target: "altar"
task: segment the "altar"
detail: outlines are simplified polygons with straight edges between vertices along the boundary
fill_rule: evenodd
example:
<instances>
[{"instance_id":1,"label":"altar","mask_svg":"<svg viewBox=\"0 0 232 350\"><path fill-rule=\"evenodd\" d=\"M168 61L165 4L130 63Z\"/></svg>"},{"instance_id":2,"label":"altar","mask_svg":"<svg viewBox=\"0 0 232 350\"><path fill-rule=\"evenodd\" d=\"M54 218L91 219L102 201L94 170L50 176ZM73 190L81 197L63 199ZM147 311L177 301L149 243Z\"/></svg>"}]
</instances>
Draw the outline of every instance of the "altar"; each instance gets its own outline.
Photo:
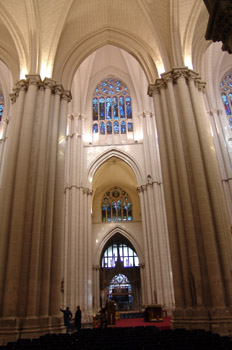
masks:
<instances>
[{"instance_id":1,"label":"altar","mask_svg":"<svg viewBox=\"0 0 232 350\"><path fill-rule=\"evenodd\" d=\"M144 321L147 322L155 322L162 321L163 319L163 314L162 305L158 304L148 304L150 305L145 305L144 317Z\"/></svg>"}]
</instances>

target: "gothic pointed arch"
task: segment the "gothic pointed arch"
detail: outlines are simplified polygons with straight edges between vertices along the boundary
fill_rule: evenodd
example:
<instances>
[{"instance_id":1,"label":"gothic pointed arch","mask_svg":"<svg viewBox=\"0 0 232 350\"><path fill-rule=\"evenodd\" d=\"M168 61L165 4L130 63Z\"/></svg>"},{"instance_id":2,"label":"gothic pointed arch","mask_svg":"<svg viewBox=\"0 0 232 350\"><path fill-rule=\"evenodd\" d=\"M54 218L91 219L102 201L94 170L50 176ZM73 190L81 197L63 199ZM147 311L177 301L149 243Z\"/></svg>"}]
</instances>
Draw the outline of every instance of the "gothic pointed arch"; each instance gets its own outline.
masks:
<instances>
[{"instance_id":1,"label":"gothic pointed arch","mask_svg":"<svg viewBox=\"0 0 232 350\"><path fill-rule=\"evenodd\" d=\"M133 236L128 230L124 230L121 226L117 226L112 229L109 230L100 244L97 251L95 258L95 263L97 266L100 262L102 256L106 247L110 246L114 240L118 240L118 239L128 243L135 251L137 253L140 264L144 262L144 257L142 251Z\"/></svg>"},{"instance_id":2,"label":"gothic pointed arch","mask_svg":"<svg viewBox=\"0 0 232 350\"><path fill-rule=\"evenodd\" d=\"M146 43L140 39L139 41L131 34L110 28L104 28L88 35L80 42L79 42L67 52L65 60L59 63L55 63L54 70L54 77L59 81L67 88L71 90L71 86L75 72L80 65L88 56L99 48L105 45L110 44L123 49L133 56L138 61L142 67L149 82L150 83L155 82L159 75L153 57L156 57L156 53L148 49Z\"/></svg>"},{"instance_id":3,"label":"gothic pointed arch","mask_svg":"<svg viewBox=\"0 0 232 350\"><path fill-rule=\"evenodd\" d=\"M91 188L92 188L92 180L97 170L102 164L108 160L113 157L116 157L125 162L133 171L135 175L138 185L138 187L142 184L143 180L143 175L141 170L137 163L137 162L132 156L121 150L115 148L111 148L101 154L98 158L91 163L87 171L86 182L87 180L87 182L85 186Z\"/></svg>"}]
</instances>

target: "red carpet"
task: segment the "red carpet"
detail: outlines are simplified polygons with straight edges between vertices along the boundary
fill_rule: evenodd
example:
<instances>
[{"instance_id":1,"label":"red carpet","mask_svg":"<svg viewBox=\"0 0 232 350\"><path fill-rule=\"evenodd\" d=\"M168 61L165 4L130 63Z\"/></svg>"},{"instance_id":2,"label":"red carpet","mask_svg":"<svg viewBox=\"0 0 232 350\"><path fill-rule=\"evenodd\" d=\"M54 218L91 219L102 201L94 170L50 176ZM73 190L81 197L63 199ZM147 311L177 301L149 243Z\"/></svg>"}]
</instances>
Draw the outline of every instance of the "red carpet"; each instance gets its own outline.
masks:
<instances>
[{"instance_id":1,"label":"red carpet","mask_svg":"<svg viewBox=\"0 0 232 350\"><path fill-rule=\"evenodd\" d=\"M171 317L166 317L168 318L164 318L162 322L144 322L144 320L145 319L141 318L121 319L116 321L116 327L127 327L146 326L154 326L160 329L161 330L170 329L170 323Z\"/></svg>"}]
</instances>

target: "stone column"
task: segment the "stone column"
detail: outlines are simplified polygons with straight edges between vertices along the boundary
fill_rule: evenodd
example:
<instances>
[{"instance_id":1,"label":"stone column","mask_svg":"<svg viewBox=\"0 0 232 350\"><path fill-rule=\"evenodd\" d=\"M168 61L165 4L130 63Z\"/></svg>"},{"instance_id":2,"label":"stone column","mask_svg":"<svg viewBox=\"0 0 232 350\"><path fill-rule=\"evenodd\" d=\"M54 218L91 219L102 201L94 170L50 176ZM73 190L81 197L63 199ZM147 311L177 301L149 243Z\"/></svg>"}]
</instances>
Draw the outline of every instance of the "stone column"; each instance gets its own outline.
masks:
<instances>
[{"instance_id":1,"label":"stone column","mask_svg":"<svg viewBox=\"0 0 232 350\"><path fill-rule=\"evenodd\" d=\"M213 131L215 148L216 148L217 154L219 154L219 160L221 173L222 181L227 201L227 206L229 211L231 226L232 224L232 173L229 144L232 140L232 139L227 140L227 137L224 132L224 126L222 122L223 114L222 110L217 109L212 107L209 111L207 111L211 121L211 126Z\"/></svg>"},{"instance_id":2,"label":"stone column","mask_svg":"<svg viewBox=\"0 0 232 350\"><path fill-rule=\"evenodd\" d=\"M14 185L17 161L17 157L19 145L23 114L26 91L28 86L25 80L21 80L16 85L15 91L11 96L12 104L13 102L11 121L8 137L8 143L9 145L6 150L4 166L2 177L0 201L1 214L0 235L0 298L1 314L3 314L3 297L5 282L5 273L8 253L9 235L9 230L11 219L11 209L14 190Z\"/></svg>"},{"instance_id":3,"label":"stone column","mask_svg":"<svg viewBox=\"0 0 232 350\"><path fill-rule=\"evenodd\" d=\"M231 280L229 263L231 258L229 250L225 243L231 244L227 225L228 219L228 213L223 203L224 195L220 180L210 128L209 121L205 116L205 108L203 104L203 98L199 95L197 85L194 85L195 73L185 68L180 68L164 74L154 86L150 86L149 93L154 96L154 103L157 114L157 125L160 143L161 159L170 241L171 255L173 265L174 287L176 305L173 322L174 327L196 328L200 326L217 331L226 331L227 324L231 324L232 319L231 306ZM175 259L179 250L180 260ZM183 299L179 298L184 291Z\"/></svg>"},{"instance_id":4,"label":"stone column","mask_svg":"<svg viewBox=\"0 0 232 350\"><path fill-rule=\"evenodd\" d=\"M62 279L62 268L64 236L64 193L65 181L64 177L65 173L65 155L66 135L67 111L68 103L71 99L71 95L69 91L63 91L61 95L61 100L59 117L58 138L58 142L56 164L55 190L54 203L54 217L53 224L52 247L51 271L52 271L50 282L50 302L50 313L54 315L59 314L59 312L61 301L61 292L60 287Z\"/></svg>"}]
</instances>

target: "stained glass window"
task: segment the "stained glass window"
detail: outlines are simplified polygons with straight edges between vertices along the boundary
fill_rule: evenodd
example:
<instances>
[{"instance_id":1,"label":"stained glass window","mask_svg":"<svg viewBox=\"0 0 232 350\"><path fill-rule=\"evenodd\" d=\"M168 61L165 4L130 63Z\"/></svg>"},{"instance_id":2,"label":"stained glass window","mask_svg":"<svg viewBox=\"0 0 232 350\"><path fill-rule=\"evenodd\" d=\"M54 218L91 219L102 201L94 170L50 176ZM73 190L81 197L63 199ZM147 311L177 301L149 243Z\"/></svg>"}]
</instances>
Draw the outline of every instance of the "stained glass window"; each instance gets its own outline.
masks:
<instances>
[{"instance_id":1,"label":"stained glass window","mask_svg":"<svg viewBox=\"0 0 232 350\"><path fill-rule=\"evenodd\" d=\"M93 133L98 133L98 124L96 123L94 124L93 125Z\"/></svg>"},{"instance_id":2,"label":"stained glass window","mask_svg":"<svg viewBox=\"0 0 232 350\"><path fill-rule=\"evenodd\" d=\"M111 122L107 122L107 134L112 134L112 123Z\"/></svg>"},{"instance_id":3,"label":"stained glass window","mask_svg":"<svg viewBox=\"0 0 232 350\"><path fill-rule=\"evenodd\" d=\"M0 120L1 122L4 107L4 96L2 95L0 95Z\"/></svg>"},{"instance_id":4,"label":"stained glass window","mask_svg":"<svg viewBox=\"0 0 232 350\"><path fill-rule=\"evenodd\" d=\"M101 122L100 125L100 134L104 135L105 133L105 123Z\"/></svg>"},{"instance_id":5,"label":"stained glass window","mask_svg":"<svg viewBox=\"0 0 232 350\"><path fill-rule=\"evenodd\" d=\"M133 248L124 242L120 241L117 241L107 248L103 254L102 260L101 265L102 263L102 267L109 268L115 268L117 262L119 258L122 263L123 261L123 266L126 267L138 267L139 265L139 260L137 255Z\"/></svg>"},{"instance_id":6,"label":"stained glass window","mask_svg":"<svg viewBox=\"0 0 232 350\"><path fill-rule=\"evenodd\" d=\"M94 91L94 95L92 100L93 120L93 133L100 133L100 135L105 135L107 129L107 134L127 134L127 132L133 132L133 124L131 120L129 123L128 119L132 119L132 104L129 90L125 84L120 80L113 77L108 77L102 81L98 84ZM120 119L123 119L124 123L119 124L119 122L115 122ZM109 120L114 120L113 124L108 123ZM103 127L102 121L104 121L105 127ZM97 123L99 128L95 125Z\"/></svg>"},{"instance_id":7,"label":"stained glass window","mask_svg":"<svg viewBox=\"0 0 232 350\"><path fill-rule=\"evenodd\" d=\"M113 222L124 221L132 221L132 204L127 193L123 190L118 187L114 187L104 194L102 201L102 220L103 222L107 222L111 221Z\"/></svg>"},{"instance_id":8,"label":"stained glass window","mask_svg":"<svg viewBox=\"0 0 232 350\"><path fill-rule=\"evenodd\" d=\"M121 124L121 134L126 134L126 125L125 121L122 121Z\"/></svg>"},{"instance_id":9,"label":"stained glass window","mask_svg":"<svg viewBox=\"0 0 232 350\"><path fill-rule=\"evenodd\" d=\"M232 130L232 73L230 72L228 72L224 77L221 82L220 85L222 102L223 102L226 113L227 114L230 127Z\"/></svg>"}]
</instances>

